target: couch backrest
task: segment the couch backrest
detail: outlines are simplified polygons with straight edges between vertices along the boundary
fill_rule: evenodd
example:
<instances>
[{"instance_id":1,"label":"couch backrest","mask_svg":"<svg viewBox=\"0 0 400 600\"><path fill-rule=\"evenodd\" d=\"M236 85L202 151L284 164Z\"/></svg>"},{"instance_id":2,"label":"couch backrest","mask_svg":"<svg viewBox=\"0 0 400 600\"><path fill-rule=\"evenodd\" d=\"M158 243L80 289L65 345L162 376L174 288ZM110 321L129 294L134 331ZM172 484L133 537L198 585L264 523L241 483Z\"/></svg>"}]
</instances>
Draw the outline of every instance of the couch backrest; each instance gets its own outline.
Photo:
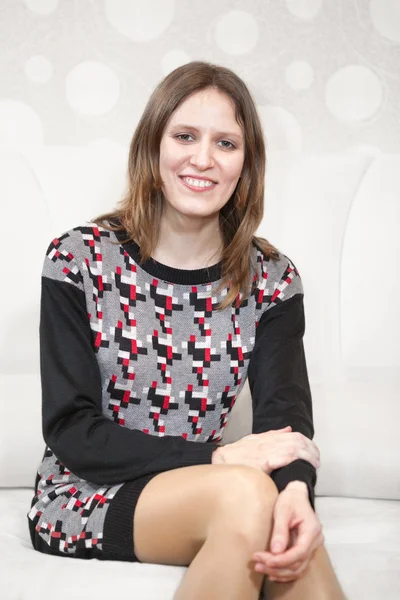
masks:
<instances>
[{"instance_id":1,"label":"couch backrest","mask_svg":"<svg viewBox=\"0 0 400 600\"><path fill-rule=\"evenodd\" d=\"M400 499L400 443L397 433L400 416L400 313L399 308L400 286L398 259L400 255L400 155L383 155L374 158L355 154L331 154L277 153L268 160L264 219L258 233L271 241L293 260L301 274L305 290L306 327L305 346L314 407L315 440L321 451L321 467L318 472L317 494ZM41 431L41 401L38 334L41 268L47 246L54 237L116 206L125 186L127 154L86 147L43 147L0 150L0 191L3 217L0 254L2 262L0 385L2 416L0 423L0 486L32 486L44 449ZM251 431L251 400L247 382L234 408L224 439L227 444Z\"/></svg>"}]
</instances>

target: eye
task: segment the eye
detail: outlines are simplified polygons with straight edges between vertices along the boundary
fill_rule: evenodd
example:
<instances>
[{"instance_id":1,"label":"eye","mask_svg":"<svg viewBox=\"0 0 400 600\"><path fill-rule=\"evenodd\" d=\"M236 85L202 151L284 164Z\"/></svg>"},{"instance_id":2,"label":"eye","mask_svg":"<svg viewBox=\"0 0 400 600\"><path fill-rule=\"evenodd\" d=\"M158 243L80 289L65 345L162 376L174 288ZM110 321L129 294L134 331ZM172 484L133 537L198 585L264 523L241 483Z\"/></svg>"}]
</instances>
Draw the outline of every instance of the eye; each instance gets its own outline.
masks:
<instances>
[{"instance_id":1,"label":"eye","mask_svg":"<svg viewBox=\"0 0 400 600\"><path fill-rule=\"evenodd\" d=\"M178 133L177 137L176 135L177 138L181 139L181 137L187 135L185 136L193 137L189 134L191 133ZM187 142L187 140L184 140L182 141Z\"/></svg>"},{"instance_id":2,"label":"eye","mask_svg":"<svg viewBox=\"0 0 400 600\"><path fill-rule=\"evenodd\" d=\"M226 146L224 145L223 147L230 150L231 149L235 149L235 145L231 142L227 140L222 140L220 141L226 144L230 144L230 146ZM192 137L191 134L177 134L175 137L182 140L183 141L190 141L186 139L182 139L183 138L188 137Z\"/></svg>"},{"instance_id":3,"label":"eye","mask_svg":"<svg viewBox=\"0 0 400 600\"><path fill-rule=\"evenodd\" d=\"M230 144L230 147L224 146L225 148L230 149L232 148L233 149L235 148L234 143L233 145L230 141L226 140L222 140L222 142L224 142Z\"/></svg>"},{"instance_id":4,"label":"eye","mask_svg":"<svg viewBox=\"0 0 400 600\"><path fill-rule=\"evenodd\" d=\"M182 136L187 136L191 137L190 134L177 134L176 137L180 139L181 139ZM189 141L187 140L182 140L185 141Z\"/></svg>"}]
</instances>

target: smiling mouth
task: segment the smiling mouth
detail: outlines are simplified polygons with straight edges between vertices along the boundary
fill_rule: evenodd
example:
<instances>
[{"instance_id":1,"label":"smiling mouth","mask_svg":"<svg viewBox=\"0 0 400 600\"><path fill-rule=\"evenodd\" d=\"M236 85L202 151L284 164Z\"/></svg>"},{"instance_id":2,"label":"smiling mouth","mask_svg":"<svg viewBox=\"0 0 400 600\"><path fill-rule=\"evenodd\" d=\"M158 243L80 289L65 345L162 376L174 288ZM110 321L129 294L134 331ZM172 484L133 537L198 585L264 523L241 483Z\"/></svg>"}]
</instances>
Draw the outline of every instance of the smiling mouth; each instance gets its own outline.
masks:
<instances>
[{"instance_id":1,"label":"smiling mouth","mask_svg":"<svg viewBox=\"0 0 400 600\"><path fill-rule=\"evenodd\" d=\"M190 189L197 191L203 191L212 189L218 184L210 180L198 179L192 177L182 176L178 176L184 185Z\"/></svg>"}]
</instances>

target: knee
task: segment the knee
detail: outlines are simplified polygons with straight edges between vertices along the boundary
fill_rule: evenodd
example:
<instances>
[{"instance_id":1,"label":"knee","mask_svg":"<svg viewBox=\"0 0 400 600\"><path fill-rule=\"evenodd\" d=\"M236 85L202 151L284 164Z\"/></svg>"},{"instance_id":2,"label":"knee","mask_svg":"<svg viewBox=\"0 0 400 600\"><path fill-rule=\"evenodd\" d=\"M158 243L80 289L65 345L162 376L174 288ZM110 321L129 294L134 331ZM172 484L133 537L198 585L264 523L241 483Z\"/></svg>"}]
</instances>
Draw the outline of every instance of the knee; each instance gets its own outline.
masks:
<instances>
[{"instance_id":1,"label":"knee","mask_svg":"<svg viewBox=\"0 0 400 600\"><path fill-rule=\"evenodd\" d=\"M253 467L238 465L232 478L232 488L238 493L244 496L251 499L255 509L257 508L262 509L267 505L274 503L279 493L277 488L274 482L270 476L262 471Z\"/></svg>"},{"instance_id":2,"label":"knee","mask_svg":"<svg viewBox=\"0 0 400 600\"><path fill-rule=\"evenodd\" d=\"M234 518L234 525L239 528L243 528L250 533L253 529L258 531L262 523L266 528L270 524L274 505L279 493L275 484L269 475L253 467L238 465L226 465L231 468L226 470L221 480L221 485L223 490L219 498L219 510L226 515L228 511Z\"/></svg>"}]
</instances>

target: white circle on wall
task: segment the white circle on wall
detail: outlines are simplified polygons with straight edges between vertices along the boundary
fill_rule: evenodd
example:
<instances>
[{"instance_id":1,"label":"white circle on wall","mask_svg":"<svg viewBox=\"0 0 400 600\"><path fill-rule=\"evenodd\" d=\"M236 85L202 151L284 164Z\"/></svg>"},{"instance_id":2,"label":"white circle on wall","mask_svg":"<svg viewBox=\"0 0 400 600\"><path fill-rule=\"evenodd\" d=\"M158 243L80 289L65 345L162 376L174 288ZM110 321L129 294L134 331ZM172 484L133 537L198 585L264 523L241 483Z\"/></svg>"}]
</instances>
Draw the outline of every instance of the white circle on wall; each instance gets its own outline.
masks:
<instances>
[{"instance_id":1,"label":"white circle on wall","mask_svg":"<svg viewBox=\"0 0 400 600\"><path fill-rule=\"evenodd\" d=\"M43 144L43 129L41 121L38 115L33 108L23 102L10 100L4 100L0 102L0 146L7 146L16 147L22 145L39 145Z\"/></svg>"},{"instance_id":2,"label":"white circle on wall","mask_svg":"<svg viewBox=\"0 0 400 600\"><path fill-rule=\"evenodd\" d=\"M58 4L58 0L25 0L25 3L28 9L35 13L42 15L46 15L50 14L54 11Z\"/></svg>"},{"instance_id":3,"label":"white circle on wall","mask_svg":"<svg viewBox=\"0 0 400 600\"><path fill-rule=\"evenodd\" d=\"M257 43L259 35L259 29L256 19L250 13L240 10L232 10L221 16L216 24L214 32L215 41L222 51L230 55L241 55L249 52L254 48Z\"/></svg>"},{"instance_id":4,"label":"white circle on wall","mask_svg":"<svg viewBox=\"0 0 400 600\"><path fill-rule=\"evenodd\" d=\"M190 57L184 50L174 49L165 54L161 61L161 68L165 77L171 72L177 68L181 66L190 62Z\"/></svg>"},{"instance_id":5,"label":"white circle on wall","mask_svg":"<svg viewBox=\"0 0 400 600\"><path fill-rule=\"evenodd\" d=\"M379 108L382 102L383 94L381 82L377 75L369 68L362 65L348 65L337 70L329 79L326 85L325 93L326 103L329 109L334 116L341 120L350 121L361 121L372 117Z\"/></svg>"},{"instance_id":6,"label":"white circle on wall","mask_svg":"<svg viewBox=\"0 0 400 600\"><path fill-rule=\"evenodd\" d=\"M317 15L321 8L322 4L322 0L286 0L287 8L291 14L301 19L307 20L312 19Z\"/></svg>"},{"instance_id":7,"label":"white circle on wall","mask_svg":"<svg viewBox=\"0 0 400 600\"><path fill-rule=\"evenodd\" d=\"M51 62L44 56L40 55L36 55L31 57L26 61L25 66L25 73L28 79L36 83L44 83L52 77L53 73L53 68Z\"/></svg>"},{"instance_id":8,"label":"white circle on wall","mask_svg":"<svg viewBox=\"0 0 400 600\"><path fill-rule=\"evenodd\" d=\"M267 152L284 151L300 151L302 148L302 133L301 128L297 120L290 112L283 108L278 106L265 105L257 108L260 116L264 132Z\"/></svg>"},{"instance_id":9,"label":"white circle on wall","mask_svg":"<svg viewBox=\"0 0 400 600\"><path fill-rule=\"evenodd\" d=\"M146 0L142 2L129 0L105 0L105 14L108 20L115 29L119 33L136 42L143 42L156 39L170 26L173 20L175 12L175 0Z\"/></svg>"},{"instance_id":10,"label":"white circle on wall","mask_svg":"<svg viewBox=\"0 0 400 600\"><path fill-rule=\"evenodd\" d=\"M65 86L66 98L71 107L79 113L90 115L99 115L107 113L114 107L118 100L120 93L120 83L118 78L112 69L105 64L93 61L83 61L77 65L70 71L66 77Z\"/></svg>"},{"instance_id":11,"label":"white circle on wall","mask_svg":"<svg viewBox=\"0 0 400 600\"><path fill-rule=\"evenodd\" d=\"M400 42L400 3L395 0L370 0L370 14L371 20L375 28L381 35L394 42Z\"/></svg>"},{"instance_id":12,"label":"white circle on wall","mask_svg":"<svg viewBox=\"0 0 400 600\"><path fill-rule=\"evenodd\" d=\"M314 79L314 73L312 68L310 64L305 61L298 60L292 62L286 69L285 76L287 84L295 90L306 89L310 87Z\"/></svg>"}]
</instances>

